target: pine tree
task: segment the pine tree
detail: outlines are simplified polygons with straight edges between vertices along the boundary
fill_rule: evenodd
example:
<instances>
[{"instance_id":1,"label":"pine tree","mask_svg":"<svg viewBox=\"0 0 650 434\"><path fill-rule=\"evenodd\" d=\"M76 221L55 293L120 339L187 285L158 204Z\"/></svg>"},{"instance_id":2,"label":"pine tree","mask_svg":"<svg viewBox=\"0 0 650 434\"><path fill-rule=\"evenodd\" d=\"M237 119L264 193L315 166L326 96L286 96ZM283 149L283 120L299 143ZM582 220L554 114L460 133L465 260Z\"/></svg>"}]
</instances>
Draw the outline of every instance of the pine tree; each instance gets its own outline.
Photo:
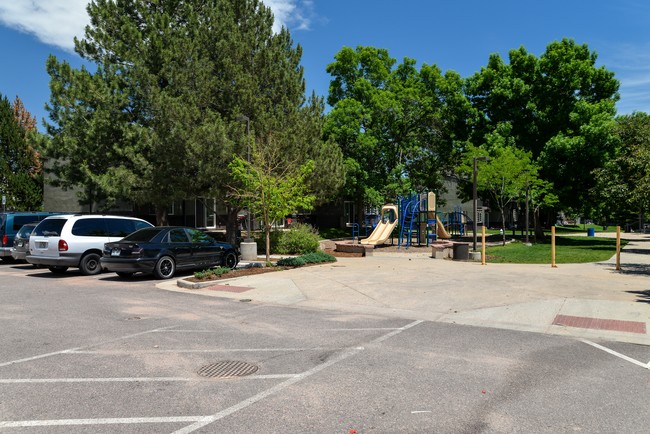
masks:
<instances>
[{"instance_id":1,"label":"pine tree","mask_svg":"<svg viewBox=\"0 0 650 434\"><path fill-rule=\"evenodd\" d=\"M307 113L322 118L322 106L305 104L304 82L300 65L301 48L294 45L286 28L274 35L272 11L257 0L161 0L156 2L95 0L87 8L92 21L83 39L75 41L76 50L84 59L97 65L97 71L77 70L51 56L48 62L52 93L49 109L52 122L47 129L53 140L47 154L56 159L55 170L63 186L84 185L89 201L91 192L108 204L119 199L155 204L159 224L166 224L165 210L175 200L212 196L218 197L230 206L229 234L233 237L237 212L242 205L239 198L225 196L225 187L229 182L228 164L235 155L246 156L250 147L270 142L270 136L284 137L288 152L298 152L301 146L312 148L304 152L305 160L321 146L319 129L301 130L290 122ZM249 120L251 142L242 121L243 115Z\"/></svg>"},{"instance_id":2,"label":"pine tree","mask_svg":"<svg viewBox=\"0 0 650 434\"><path fill-rule=\"evenodd\" d=\"M42 181L40 161L36 152L30 144L34 139L36 133L34 118L25 109L18 96L13 106L5 96L0 95L0 165L0 191L6 198L6 208L18 210L39 210L42 206Z\"/></svg>"}]
</instances>

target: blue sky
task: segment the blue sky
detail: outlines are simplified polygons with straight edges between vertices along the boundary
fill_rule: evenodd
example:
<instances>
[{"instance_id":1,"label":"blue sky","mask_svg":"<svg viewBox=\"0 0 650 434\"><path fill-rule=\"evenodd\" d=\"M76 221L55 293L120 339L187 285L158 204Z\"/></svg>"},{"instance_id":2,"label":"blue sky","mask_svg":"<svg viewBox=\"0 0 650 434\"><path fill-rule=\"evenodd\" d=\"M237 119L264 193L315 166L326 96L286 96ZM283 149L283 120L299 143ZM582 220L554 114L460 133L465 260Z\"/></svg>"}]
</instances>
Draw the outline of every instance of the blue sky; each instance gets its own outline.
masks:
<instances>
[{"instance_id":1,"label":"blue sky","mask_svg":"<svg viewBox=\"0 0 650 434\"><path fill-rule=\"evenodd\" d=\"M486 64L490 54L497 52L507 59L508 50L524 46L530 53L540 56L550 42L568 37L598 53L598 66L604 66L613 71L621 83L619 113L638 111L650 112L650 3L645 0L550 0L530 2L519 0L458 0L454 2L429 0L404 0L400 2L383 0L265 0L275 13L277 25L283 24L290 29L294 41L303 47L303 63L308 92L314 91L321 96L327 96L330 77L326 72L326 67L342 47L364 45L386 48L399 63L405 57L415 58L419 64L437 64L443 71L454 70L466 78ZM3 0L0 6L0 56L3 60L0 70L0 93L12 101L18 94L27 108L39 121L48 115L43 106L49 99L48 76L45 70L45 60L50 53L78 67L82 61L73 51L73 35L81 37L87 20L85 9L86 0Z\"/></svg>"}]
</instances>

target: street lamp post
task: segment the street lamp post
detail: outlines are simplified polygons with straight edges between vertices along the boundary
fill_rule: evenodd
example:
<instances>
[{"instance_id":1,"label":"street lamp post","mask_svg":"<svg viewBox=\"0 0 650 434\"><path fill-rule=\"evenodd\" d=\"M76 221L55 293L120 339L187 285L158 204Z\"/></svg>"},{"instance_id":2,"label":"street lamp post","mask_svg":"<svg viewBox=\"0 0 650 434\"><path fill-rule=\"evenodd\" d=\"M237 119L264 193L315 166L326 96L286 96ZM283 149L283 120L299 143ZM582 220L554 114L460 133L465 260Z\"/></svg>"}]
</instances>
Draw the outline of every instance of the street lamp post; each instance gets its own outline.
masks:
<instances>
[{"instance_id":1,"label":"street lamp post","mask_svg":"<svg viewBox=\"0 0 650 434\"><path fill-rule=\"evenodd\" d=\"M473 252L476 252L477 246L477 203L478 199L477 190L477 161L489 161L489 157L483 156L481 157L474 157L473 160Z\"/></svg>"},{"instance_id":2,"label":"street lamp post","mask_svg":"<svg viewBox=\"0 0 650 434\"><path fill-rule=\"evenodd\" d=\"M250 118L245 115L240 115L235 119L242 122L246 122L247 149L247 161L250 166ZM248 238L245 239L245 242L253 242L252 234L251 219L250 204L248 204L247 211L247 224L248 228L247 232Z\"/></svg>"}]
</instances>

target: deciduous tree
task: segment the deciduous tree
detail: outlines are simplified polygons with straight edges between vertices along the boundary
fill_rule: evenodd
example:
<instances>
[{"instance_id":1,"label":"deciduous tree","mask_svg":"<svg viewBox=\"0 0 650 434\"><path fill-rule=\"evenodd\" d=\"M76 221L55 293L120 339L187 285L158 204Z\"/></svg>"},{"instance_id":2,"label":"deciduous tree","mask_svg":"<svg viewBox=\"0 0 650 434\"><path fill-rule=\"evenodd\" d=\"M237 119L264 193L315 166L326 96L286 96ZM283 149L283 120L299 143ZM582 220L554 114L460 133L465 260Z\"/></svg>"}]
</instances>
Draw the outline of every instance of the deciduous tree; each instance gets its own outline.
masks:
<instances>
[{"instance_id":1,"label":"deciduous tree","mask_svg":"<svg viewBox=\"0 0 650 434\"><path fill-rule=\"evenodd\" d=\"M614 142L613 124L619 84L610 70L596 65L597 55L585 45L579 45L569 38L549 44L540 58L528 53L523 47L510 51L508 65L496 54L491 55L487 65L467 80L466 91L469 99L480 116L474 124L472 143L480 144L502 124L509 123L515 146L531 152L534 160L539 163L541 176L554 184L561 206L584 210L589 206L588 194L594 185L593 170L602 166L612 154Z\"/></svg>"},{"instance_id":2,"label":"deciduous tree","mask_svg":"<svg viewBox=\"0 0 650 434\"><path fill-rule=\"evenodd\" d=\"M282 148L271 141L253 150L253 158L250 163L238 156L229 164L234 180L239 183L232 186L232 190L235 196L243 199L248 205L253 214L260 218L264 225L266 261L270 261L270 232L277 221L299 210L311 210L316 199L315 195L311 193L308 180L314 169L314 163L311 159L301 165L298 160L291 164L286 164L286 157L278 150Z\"/></svg>"},{"instance_id":3,"label":"deciduous tree","mask_svg":"<svg viewBox=\"0 0 650 434\"><path fill-rule=\"evenodd\" d=\"M444 175L452 166L457 143L466 139L467 132L464 128L470 107L461 92L463 82L458 74L451 72L444 73L434 65L424 65L418 70L415 60L406 58L398 65L385 49L361 46L354 49L345 47L336 54L334 62L326 68L332 76L327 103L333 106L325 125L325 136L339 144L345 157L346 175L345 196L356 201L358 214L357 221L361 221L364 206L377 206L402 194L418 191L441 189Z\"/></svg>"}]
</instances>

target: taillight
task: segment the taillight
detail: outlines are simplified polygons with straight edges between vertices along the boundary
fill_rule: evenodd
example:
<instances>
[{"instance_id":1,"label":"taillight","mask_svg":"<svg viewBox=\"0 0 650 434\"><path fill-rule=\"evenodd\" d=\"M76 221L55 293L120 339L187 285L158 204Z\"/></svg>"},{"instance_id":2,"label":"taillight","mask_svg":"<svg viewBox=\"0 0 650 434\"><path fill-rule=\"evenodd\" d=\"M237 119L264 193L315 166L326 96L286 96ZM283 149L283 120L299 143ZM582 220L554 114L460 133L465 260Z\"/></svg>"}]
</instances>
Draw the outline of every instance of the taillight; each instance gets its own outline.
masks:
<instances>
[{"instance_id":1,"label":"taillight","mask_svg":"<svg viewBox=\"0 0 650 434\"><path fill-rule=\"evenodd\" d=\"M68 250L68 246L67 242L61 239L58 242L58 251L66 251Z\"/></svg>"},{"instance_id":2,"label":"taillight","mask_svg":"<svg viewBox=\"0 0 650 434\"><path fill-rule=\"evenodd\" d=\"M2 246L4 246L8 244L8 237L5 233L2 238Z\"/></svg>"},{"instance_id":3,"label":"taillight","mask_svg":"<svg viewBox=\"0 0 650 434\"><path fill-rule=\"evenodd\" d=\"M143 254L144 250L143 248L137 245L136 245L132 247L131 255L135 256L139 256Z\"/></svg>"}]
</instances>

